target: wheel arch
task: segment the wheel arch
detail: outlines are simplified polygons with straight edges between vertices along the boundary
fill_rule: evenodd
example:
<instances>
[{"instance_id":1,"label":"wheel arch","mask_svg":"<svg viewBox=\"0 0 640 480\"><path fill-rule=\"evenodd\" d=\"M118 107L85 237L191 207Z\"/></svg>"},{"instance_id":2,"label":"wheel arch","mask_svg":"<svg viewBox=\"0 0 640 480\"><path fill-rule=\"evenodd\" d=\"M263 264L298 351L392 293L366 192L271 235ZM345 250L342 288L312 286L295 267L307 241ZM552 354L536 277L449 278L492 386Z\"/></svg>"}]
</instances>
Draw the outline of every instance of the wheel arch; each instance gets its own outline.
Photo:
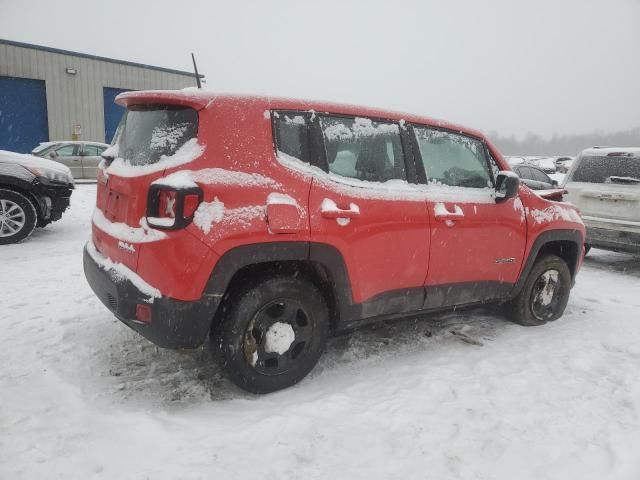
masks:
<instances>
[{"instance_id":1,"label":"wheel arch","mask_svg":"<svg viewBox=\"0 0 640 480\"><path fill-rule=\"evenodd\" d=\"M320 289L324 296L330 311L331 328L335 329L353 317L354 310L349 279L344 259L338 250L330 245L311 242L271 242L239 246L231 249L222 255L216 264L205 287L205 295L220 298L213 321L222 310L222 305L237 288L261 276L283 273L289 275L301 275L312 282Z\"/></svg>"},{"instance_id":2,"label":"wheel arch","mask_svg":"<svg viewBox=\"0 0 640 480\"><path fill-rule=\"evenodd\" d=\"M4 175L0 173L0 189L11 190L24 196L31 201L36 211L38 217L37 221L44 217L43 208L39 200L32 190L33 187L31 182L26 179L14 177L15 176Z\"/></svg>"},{"instance_id":3,"label":"wheel arch","mask_svg":"<svg viewBox=\"0 0 640 480\"><path fill-rule=\"evenodd\" d=\"M509 298L514 298L522 289L530 272L539 257L548 254L552 254L557 256L564 260L567 264L571 273L572 283L574 283L583 250L584 239L582 234L579 230L560 229L542 232L535 240L527 258L524 267L521 272L519 278L510 293Z\"/></svg>"}]
</instances>

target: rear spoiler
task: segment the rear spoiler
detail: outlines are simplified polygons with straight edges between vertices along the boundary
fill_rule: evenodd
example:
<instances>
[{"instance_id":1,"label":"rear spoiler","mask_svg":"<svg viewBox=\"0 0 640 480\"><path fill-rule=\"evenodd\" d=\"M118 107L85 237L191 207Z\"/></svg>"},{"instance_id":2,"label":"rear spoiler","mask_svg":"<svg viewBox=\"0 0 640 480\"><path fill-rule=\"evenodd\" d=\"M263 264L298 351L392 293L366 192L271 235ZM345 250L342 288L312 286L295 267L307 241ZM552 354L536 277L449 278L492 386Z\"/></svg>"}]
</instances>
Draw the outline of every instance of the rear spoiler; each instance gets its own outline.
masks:
<instances>
[{"instance_id":1,"label":"rear spoiler","mask_svg":"<svg viewBox=\"0 0 640 480\"><path fill-rule=\"evenodd\" d=\"M182 90L161 90L133 91L121 93L116 97L115 102L119 105L126 107L138 104L155 104L176 105L190 107L196 110L200 110L204 108L215 98L215 94L194 88Z\"/></svg>"}]
</instances>

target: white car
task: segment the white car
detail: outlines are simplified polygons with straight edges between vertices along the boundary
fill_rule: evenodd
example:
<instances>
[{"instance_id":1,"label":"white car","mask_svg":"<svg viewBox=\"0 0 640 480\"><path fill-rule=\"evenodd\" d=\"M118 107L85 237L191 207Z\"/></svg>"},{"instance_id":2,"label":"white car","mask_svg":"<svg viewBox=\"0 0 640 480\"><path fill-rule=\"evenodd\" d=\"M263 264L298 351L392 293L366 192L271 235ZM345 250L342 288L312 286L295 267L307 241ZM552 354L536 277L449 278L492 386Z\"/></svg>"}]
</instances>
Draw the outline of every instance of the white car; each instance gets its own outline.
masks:
<instances>
[{"instance_id":1,"label":"white car","mask_svg":"<svg viewBox=\"0 0 640 480\"><path fill-rule=\"evenodd\" d=\"M592 148L582 151L574 162L567 176L564 186L568 193L564 198L578 207L581 211L584 223L587 228L587 245L609 250L640 254L640 147L632 148Z\"/></svg>"},{"instance_id":2,"label":"white car","mask_svg":"<svg viewBox=\"0 0 640 480\"><path fill-rule=\"evenodd\" d=\"M555 157L531 157L526 159L529 163L534 165L542 169L545 173L550 174L556 172L556 166Z\"/></svg>"}]
</instances>

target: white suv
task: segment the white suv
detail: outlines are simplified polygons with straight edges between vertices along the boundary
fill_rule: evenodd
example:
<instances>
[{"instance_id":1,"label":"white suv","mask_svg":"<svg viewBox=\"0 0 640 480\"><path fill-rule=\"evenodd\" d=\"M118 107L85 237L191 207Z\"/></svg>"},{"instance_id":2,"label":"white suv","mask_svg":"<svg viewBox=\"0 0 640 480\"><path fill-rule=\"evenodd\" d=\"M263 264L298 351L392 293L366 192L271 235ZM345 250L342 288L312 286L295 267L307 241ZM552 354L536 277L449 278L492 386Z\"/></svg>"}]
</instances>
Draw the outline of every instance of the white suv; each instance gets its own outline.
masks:
<instances>
[{"instance_id":1,"label":"white suv","mask_svg":"<svg viewBox=\"0 0 640 480\"><path fill-rule=\"evenodd\" d=\"M580 153L568 173L564 187L568 192L564 199L574 204L581 210L583 220L587 228L587 245L610 250L640 254L640 147L628 148L605 148L593 147Z\"/></svg>"}]
</instances>

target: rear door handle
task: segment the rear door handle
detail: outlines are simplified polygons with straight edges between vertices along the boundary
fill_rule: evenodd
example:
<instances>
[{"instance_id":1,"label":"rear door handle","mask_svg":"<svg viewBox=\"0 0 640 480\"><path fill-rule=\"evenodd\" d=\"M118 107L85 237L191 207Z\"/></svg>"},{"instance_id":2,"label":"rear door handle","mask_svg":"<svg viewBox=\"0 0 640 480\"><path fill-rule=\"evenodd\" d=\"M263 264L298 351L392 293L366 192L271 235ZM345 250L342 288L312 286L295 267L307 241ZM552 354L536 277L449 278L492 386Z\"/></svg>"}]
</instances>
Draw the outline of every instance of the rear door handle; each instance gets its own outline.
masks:
<instances>
[{"instance_id":1,"label":"rear door handle","mask_svg":"<svg viewBox=\"0 0 640 480\"><path fill-rule=\"evenodd\" d=\"M350 203L349 209L343 209L339 208L335 202L329 199L324 199L321 206L321 215L325 218L333 219L342 218L354 218L359 217L360 213L359 207L355 203Z\"/></svg>"}]
</instances>

